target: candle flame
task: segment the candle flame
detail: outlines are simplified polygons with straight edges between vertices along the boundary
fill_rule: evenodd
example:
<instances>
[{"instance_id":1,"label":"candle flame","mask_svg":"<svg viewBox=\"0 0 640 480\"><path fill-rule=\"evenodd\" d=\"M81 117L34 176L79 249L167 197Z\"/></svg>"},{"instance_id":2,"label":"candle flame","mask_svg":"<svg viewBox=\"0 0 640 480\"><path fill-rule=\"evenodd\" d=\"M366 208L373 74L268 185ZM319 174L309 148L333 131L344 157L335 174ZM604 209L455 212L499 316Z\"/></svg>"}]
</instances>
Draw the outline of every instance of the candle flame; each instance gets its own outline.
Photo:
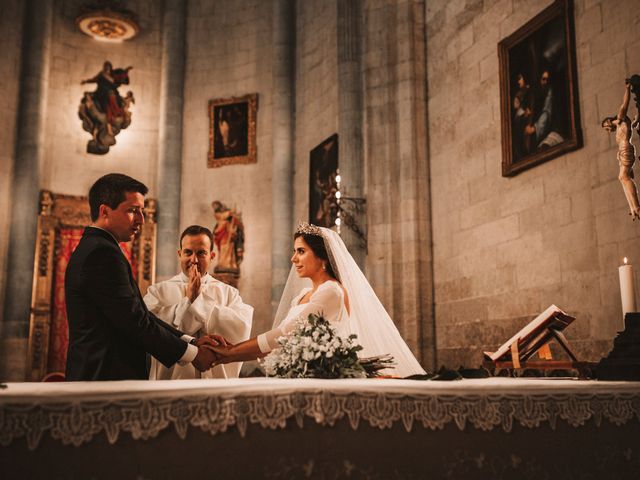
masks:
<instances>
[{"instance_id":1,"label":"candle flame","mask_svg":"<svg viewBox=\"0 0 640 480\"><path fill-rule=\"evenodd\" d=\"M626 265L628 262L627 257L624 257L624 264Z\"/></svg>"}]
</instances>

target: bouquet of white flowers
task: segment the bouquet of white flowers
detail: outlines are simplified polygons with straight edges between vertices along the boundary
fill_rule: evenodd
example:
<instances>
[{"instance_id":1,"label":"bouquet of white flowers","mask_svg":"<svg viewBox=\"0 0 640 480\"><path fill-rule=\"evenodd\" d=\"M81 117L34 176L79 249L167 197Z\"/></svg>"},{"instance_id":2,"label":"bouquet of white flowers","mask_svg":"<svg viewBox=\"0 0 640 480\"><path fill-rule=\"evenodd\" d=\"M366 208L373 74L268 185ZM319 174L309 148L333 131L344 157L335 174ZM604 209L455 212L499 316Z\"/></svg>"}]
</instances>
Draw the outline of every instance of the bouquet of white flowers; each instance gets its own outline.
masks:
<instances>
[{"instance_id":1,"label":"bouquet of white flowers","mask_svg":"<svg viewBox=\"0 0 640 480\"><path fill-rule=\"evenodd\" d=\"M267 376L273 376L285 378L360 378L377 376L379 371L394 365L392 356L386 355L363 359L358 358L357 353L363 348L354 341L357 337L354 333L346 338L340 337L330 323L321 316L312 314L306 319L300 318L297 323L296 328L289 334L278 339L280 347L274 350L264 359L263 363Z\"/></svg>"}]
</instances>

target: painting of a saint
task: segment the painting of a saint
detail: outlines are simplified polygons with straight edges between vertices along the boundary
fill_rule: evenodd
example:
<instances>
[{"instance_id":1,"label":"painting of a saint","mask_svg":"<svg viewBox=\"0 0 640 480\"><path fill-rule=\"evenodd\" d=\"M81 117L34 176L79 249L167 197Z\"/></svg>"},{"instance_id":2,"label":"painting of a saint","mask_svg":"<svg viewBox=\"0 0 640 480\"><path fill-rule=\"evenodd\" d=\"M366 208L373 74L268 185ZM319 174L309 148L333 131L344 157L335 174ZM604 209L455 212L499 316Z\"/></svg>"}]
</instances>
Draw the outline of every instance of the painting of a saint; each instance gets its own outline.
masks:
<instances>
[{"instance_id":1,"label":"painting of a saint","mask_svg":"<svg viewBox=\"0 0 640 480\"><path fill-rule=\"evenodd\" d=\"M254 163L256 159L256 147L255 143L256 127L257 93L241 97L235 97L227 99L210 100L209 105L210 129L210 147L208 161L208 167L217 167L237 163Z\"/></svg>"},{"instance_id":2,"label":"painting of a saint","mask_svg":"<svg viewBox=\"0 0 640 480\"><path fill-rule=\"evenodd\" d=\"M243 155L247 155L248 151L247 124L247 103L235 103L227 105L221 105L214 108L215 126L215 146L214 151L217 158L231 157Z\"/></svg>"},{"instance_id":3,"label":"painting of a saint","mask_svg":"<svg viewBox=\"0 0 640 480\"><path fill-rule=\"evenodd\" d=\"M338 135L334 134L312 150L310 154L309 199L309 223L328 228L334 227L338 212L338 207L336 199L336 193L338 189L336 178L338 171Z\"/></svg>"},{"instance_id":4,"label":"painting of a saint","mask_svg":"<svg viewBox=\"0 0 640 480\"><path fill-rule=\"evenodd\" d=\"M502 106L503 163L503 175L509 176L580 147L581 141L578 118L577 90L572 12L568 0L557 1L499 44Z\"/></svg>"}]
</instances>

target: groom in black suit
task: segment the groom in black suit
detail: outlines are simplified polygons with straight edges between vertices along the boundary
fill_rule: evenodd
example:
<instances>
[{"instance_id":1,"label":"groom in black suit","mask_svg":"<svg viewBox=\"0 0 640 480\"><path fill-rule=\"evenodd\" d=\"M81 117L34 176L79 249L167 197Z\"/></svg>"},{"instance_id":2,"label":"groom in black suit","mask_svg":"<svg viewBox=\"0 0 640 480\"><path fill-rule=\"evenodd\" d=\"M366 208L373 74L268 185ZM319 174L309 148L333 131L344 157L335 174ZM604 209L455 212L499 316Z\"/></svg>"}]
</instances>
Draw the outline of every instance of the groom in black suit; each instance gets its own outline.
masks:
<instances>
[{"instance_id":1,"label":"groom in black suit","mask_svg":"<svg viewBox=\"0 0 640 480\"><path fill-rule=\"evenodd\" d=\"M82 239L70 259L65 276L65 291L69 331L69 345L67 355L66 381L149 379L149 353L169 368L177 362L183 364L191 362L200 372L209 369L216 355L206 345L215 345L216 341L205 336L197 341L165 323L147 310L132 274L130 266L117 243L129 241L139 232L144 222L144 197L149 189L140 182L123 174L108 174L97 180L90 190L89 197L92 225L85 229Z\"/></svg>"}]
</instances>

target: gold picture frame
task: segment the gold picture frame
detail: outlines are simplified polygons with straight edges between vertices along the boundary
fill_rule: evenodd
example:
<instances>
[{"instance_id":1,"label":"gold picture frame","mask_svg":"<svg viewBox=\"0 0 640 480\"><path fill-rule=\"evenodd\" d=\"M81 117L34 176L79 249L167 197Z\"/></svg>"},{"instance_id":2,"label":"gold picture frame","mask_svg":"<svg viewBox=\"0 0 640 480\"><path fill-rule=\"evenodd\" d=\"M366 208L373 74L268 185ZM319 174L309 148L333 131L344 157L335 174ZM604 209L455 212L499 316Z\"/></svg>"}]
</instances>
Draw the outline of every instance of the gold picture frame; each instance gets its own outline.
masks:
<instances>
[{"instance_id":1,"label":"gold picture frame","mask_svg":"<svg viewBox=\"0 0 640 480\"><path fill-rule=\"evenodd\" d=\"M580 116L572 0L557 0L498 44L501 102L502 149L502 175L509 178L535 166L582 147L582 135L580 127Z\"/></svg>"},{"instance_id":2,"label":"gold picture frame","mask_svg":"<svg viewBox=\"0 0 640 480\"><path fill-rule=\"evenodd\" d=\"M207 168L214 168L234 164L248 164L257 162L256 131L256 120L258 101L258 93L243 96L209 100L209 127L210 136Z\"/></svg>"}]
</instances>

